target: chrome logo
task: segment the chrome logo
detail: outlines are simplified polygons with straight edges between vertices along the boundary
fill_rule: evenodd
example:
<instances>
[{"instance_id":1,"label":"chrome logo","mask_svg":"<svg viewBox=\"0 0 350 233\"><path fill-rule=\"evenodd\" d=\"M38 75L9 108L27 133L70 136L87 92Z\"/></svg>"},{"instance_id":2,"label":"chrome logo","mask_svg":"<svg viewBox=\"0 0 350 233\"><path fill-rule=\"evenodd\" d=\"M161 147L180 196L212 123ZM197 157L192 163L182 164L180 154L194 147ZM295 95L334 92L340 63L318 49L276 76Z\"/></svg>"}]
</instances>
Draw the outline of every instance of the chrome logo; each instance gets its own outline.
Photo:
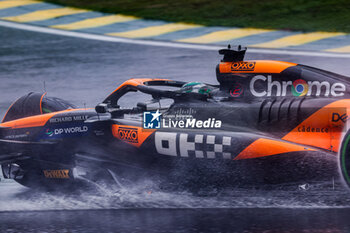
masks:
<instances>
[{"instance_id":1,"label":"chrome logo","mask_svg":"<svg viewBox=\"0 0 350 233\"><path fill-rule=\"evenodd\" d=\"M253 96L257 97L272 96L297 96L295 97L304 96L320 96L329 97L327 96L337 97L344 96L347 88L344 83L337 82L333 83L326 81L306 81L302 79L298 79L294 81L288 80L282 81L276 80L272 80L272 75L266 75L268 76L260 75L255 75L251 80L249 84L249 90ZM259 82L259 86L255 85ZM254 88L259 87L259 90Z\"/></svg>"},{"instance_id":2,"label":"chrome logo","mask_svg":"<svg viewBox=\"0 0 350 233\"><path fill-rule=\"evenodd\" d=\"M293 81L292 94L295 96L305 96L308 92L309 87L305 80L300 79Z\"/></svg>"}]
</instances>

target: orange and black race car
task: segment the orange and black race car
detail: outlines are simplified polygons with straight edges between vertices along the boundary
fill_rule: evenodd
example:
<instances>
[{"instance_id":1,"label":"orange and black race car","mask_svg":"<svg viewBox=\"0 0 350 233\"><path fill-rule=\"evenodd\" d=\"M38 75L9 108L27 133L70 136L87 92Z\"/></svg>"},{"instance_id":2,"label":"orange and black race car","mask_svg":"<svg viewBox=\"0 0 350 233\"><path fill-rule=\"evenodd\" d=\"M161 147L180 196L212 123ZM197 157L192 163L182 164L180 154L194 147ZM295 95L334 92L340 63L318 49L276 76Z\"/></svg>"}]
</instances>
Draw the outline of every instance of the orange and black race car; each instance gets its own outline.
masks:
<instances>
[{"instance_id":1,"label":"orange and black race car","mask_svg":"<svg viewBox=\"0 0 350 233\"><path fill-rule=\"evenodd\" d=\"M218 85L211 85L198 82L187 82L162 79L128 79L94 109L79 109L61 99L48 97L44 94L31 93L20 98L12 104L0 125L0 160L4 177L12 179L28 187L46 187L51 188L81 184L102 179L110 179L121 185L130 182L151 178L171 186L201 185L206 187L217 186L255 184L275 184L305 181L328 181L340 176L350 185L350 133L346 132L350 106L350 80L346 77L316 68L288 62L263 60L243 61L246 49L224 49L218 52L225 56L216 69ZM121 106L133 102L137 102L132 106Z\"/></svg>"}]
</instances>

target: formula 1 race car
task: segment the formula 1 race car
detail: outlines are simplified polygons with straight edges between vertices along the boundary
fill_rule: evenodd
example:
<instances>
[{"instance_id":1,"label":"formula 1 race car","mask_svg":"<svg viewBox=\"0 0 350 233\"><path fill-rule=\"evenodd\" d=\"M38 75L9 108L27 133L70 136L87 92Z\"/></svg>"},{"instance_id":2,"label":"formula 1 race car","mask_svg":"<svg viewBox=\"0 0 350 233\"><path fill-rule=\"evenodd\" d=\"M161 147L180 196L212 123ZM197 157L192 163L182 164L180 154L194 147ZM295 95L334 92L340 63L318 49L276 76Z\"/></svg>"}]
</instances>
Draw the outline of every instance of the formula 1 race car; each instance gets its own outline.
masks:
<instances>
[{"instance_id":1,"label":"formula 1 race car","mask_svg":"<svg viewBox=\"0 0 350 233\"><path fill-rule=\"evenodd\" d=\"M4 177L12 179L25 186L54 188L81 184L82 181L94 181L108 177L120 185L150 178L172 186L201 185L209 187L218 185L273 184L313 181L326 181L340 176L350 185L350 135L347 131L347 124L350 107L350 80L346 77L323 70L289 62L262 60L243 61L246 50L239 47L235 51L229 48L218 51L225 56L216 69L219 86L195 82L186 82L163 79L129 79L122 84L94 109L79 109L63 100L36 93L30 93L15 101L9 109L0 125L0 160ZM135 100L135 106L128 106Z\"/></svg>"}]
</instances>

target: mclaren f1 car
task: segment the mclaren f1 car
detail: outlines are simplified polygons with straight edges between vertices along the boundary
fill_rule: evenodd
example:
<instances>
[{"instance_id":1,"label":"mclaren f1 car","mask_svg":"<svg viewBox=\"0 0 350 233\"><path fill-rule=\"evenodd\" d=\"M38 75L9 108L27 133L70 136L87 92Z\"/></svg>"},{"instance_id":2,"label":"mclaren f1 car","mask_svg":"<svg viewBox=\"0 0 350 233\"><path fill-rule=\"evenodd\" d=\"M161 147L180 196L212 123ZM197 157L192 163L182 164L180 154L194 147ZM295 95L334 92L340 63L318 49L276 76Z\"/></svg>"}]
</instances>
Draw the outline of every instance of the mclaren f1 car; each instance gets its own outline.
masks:
<instances>
[{"instance_id":1,"label":"mclaren f1 car","mask_svg":"<svg viewBox=\"0 0 350 233\"><path fill-rule=\"evenodd\" d=\"M289 62L265 60L243 60L246 50L239 47L235 51L229 48L218 51L224 58L216 67L218 85L214 85L197 82L174 81L166 79L130 79L124 82L101 103L90 109L80 109L63 100L38 93L30 93L16 100L6 113L0 126L0 161L4 177L29 187L47 187L51 188L81 184L83 180L94 181L108 177L118 183L133 182L150 177L170 185L220 185L275 184L305 181L331 180L335 177L343 177L345 183L350 184L350 133L346 130L350 108L350 81L347 77L315 68ZM130 103L136 100L135 106L122 106L121 102Z\"/></svg>"}]
</instances>

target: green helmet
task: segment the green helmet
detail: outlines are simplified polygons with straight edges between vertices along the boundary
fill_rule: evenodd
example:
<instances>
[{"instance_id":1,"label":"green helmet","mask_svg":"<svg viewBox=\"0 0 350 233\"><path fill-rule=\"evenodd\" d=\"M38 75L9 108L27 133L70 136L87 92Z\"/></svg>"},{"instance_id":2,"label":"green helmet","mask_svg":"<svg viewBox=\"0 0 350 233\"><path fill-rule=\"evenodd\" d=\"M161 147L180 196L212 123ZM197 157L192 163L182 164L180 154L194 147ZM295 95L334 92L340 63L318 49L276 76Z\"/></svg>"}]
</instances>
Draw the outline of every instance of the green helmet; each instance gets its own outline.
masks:
<instances>
[{"instance_id":1,"label":"green helmet","mask_svg":"<svg viewBox=\"0 0 350 233\"><path fill-rule=\"evenodd\" d=\"M181 87L181 92L188 93L195 93L206 94L210 94L213 89L214 88L203 83L197 82L190 82L185 84Z\"/></svg>"}]
</instances>

